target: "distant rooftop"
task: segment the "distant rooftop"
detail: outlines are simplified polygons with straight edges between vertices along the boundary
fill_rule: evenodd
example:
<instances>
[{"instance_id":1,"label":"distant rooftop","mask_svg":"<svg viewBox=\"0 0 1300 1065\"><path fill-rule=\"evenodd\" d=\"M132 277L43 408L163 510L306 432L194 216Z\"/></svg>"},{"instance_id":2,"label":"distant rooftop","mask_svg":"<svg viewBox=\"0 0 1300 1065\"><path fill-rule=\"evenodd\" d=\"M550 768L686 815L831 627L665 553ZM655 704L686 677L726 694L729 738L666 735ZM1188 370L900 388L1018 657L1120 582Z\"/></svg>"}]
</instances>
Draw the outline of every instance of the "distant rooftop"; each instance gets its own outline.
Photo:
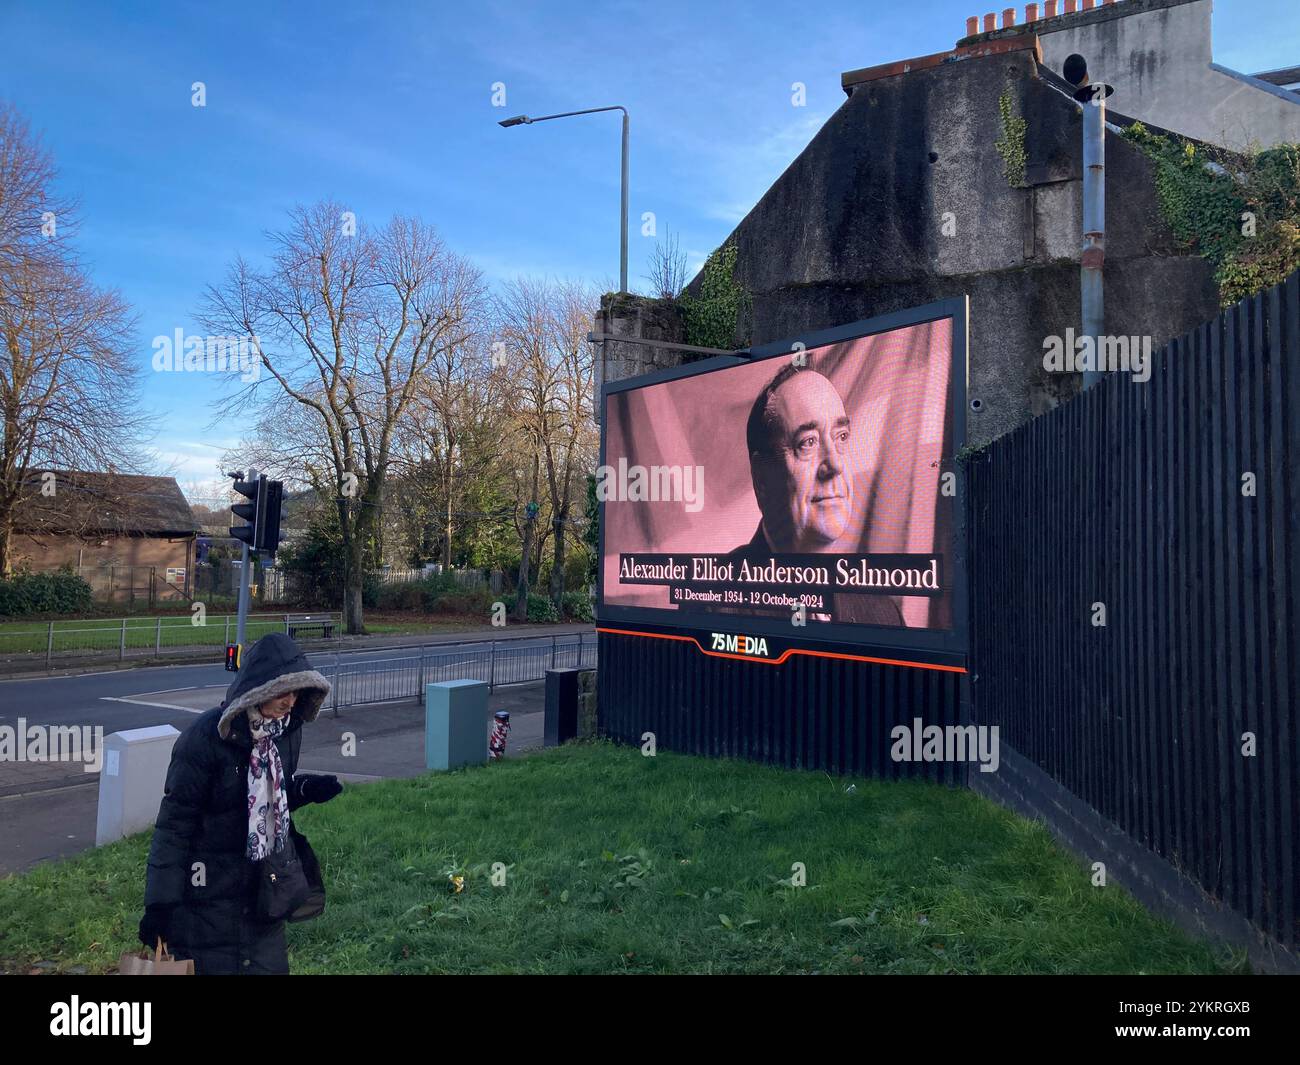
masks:
<instances>
[{"instance_id":1,"label":"distant rooftop","mask_svg":"<svg viewBox=\"0 0 1300 1065\"><path fill-rule=\"evenodd\" d=\"M1182 6L1201 0L1087 0L1044 0L1044 3L1029 3L1024 6L1023 20L1018 23L1015 6L1002 9L1000 26L997 13L986 13L981 17L973 16L966 18L966 32L961 44L976 36L1025 32L1048 33L1074 26L1106 21L1138 13Z\"/></svg>"},{"instance_id":2,"label":"distant rooftop","mask_svg":"<svg viewBox=\"0 0 1300 1065\"><path fill-rule=\"evenodd\" d=\"M1257 73L1253 77L1291 91L1300 91L1300 66L1292 66L1276 70Z\"/></svg>"},{"instance_id":3,"label":"distant rooftop","mask_svg":"<svg viewBox=\"0 0 1300 1065\"><path fill-rule=\"evenodd\" d=\"M21 497L15 512L15 532L31 535L121 535L188 536L198 531L197 521L174 478L87 471L54 471L35 469L27 472Z\"/></svg>"},{"instance_id":4,"label":"distant rooftop","mask_svg":"<svg viewBox=\"0 0 1300 1065\"><path fill-rule=\"evenodd\" d=\"M1115 94L1107 105L1111 112L1181 136L1233 150L1300 142L1300 65L1250 75L1214 62L1211 0L1044 0L966 18L964 35L947 51L844 72L841 81L847 95L863 84L957 62L1031 51L1043 70L1060 75L1071 56L1082 56L1091 82L1108 83Z\"/></svg>"}]
</instances>

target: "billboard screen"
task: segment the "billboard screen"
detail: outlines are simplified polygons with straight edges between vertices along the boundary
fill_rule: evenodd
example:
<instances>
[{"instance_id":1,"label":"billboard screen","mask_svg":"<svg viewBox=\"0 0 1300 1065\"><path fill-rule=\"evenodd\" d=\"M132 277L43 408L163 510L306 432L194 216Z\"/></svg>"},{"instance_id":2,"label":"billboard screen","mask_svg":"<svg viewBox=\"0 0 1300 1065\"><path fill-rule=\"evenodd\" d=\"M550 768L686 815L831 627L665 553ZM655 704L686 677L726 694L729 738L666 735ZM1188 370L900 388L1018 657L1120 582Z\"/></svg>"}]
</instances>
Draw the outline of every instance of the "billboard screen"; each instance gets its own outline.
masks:
<instances>
[{"instance_id":1,"label":"billboard screen","mask_svg":"<svg viewBox=\"0 0 1300 1065\"><path fill-rule=\"evenodd\" d=\"M602 459L595 487L603 508L599 614L602 621L635 618L664 625L744 629L894 645L953 647L959 580L954 453L964 442L965 300L944 303L758 349L749 358L721 357L605 388Z\"/></svg>"}]
</instances>

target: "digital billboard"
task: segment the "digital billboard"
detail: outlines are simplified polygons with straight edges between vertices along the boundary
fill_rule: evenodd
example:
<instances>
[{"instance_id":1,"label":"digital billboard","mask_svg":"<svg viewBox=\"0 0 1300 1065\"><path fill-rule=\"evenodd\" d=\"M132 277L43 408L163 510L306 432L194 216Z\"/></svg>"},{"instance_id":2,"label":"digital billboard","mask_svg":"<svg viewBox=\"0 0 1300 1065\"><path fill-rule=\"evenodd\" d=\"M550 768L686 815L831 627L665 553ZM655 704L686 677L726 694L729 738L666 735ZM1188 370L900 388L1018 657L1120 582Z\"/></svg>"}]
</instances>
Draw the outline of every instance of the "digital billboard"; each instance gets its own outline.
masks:
<instances>
[{"instance_id":1,"label":"digital billboard","mask_svg":"<svg viewBox=\"0 0 1300 1065\"><path fill-rule=\"evenodd\" d=\"M605 386L601 464L597 475L602 541L597 618L603 622L636 620L671 626L753 632L881 645L960 649L964 642L964 604L954 456L964 442L966 300L952 300L765 346L745 356L725 356Z\"/></svg>"}]
</instances>

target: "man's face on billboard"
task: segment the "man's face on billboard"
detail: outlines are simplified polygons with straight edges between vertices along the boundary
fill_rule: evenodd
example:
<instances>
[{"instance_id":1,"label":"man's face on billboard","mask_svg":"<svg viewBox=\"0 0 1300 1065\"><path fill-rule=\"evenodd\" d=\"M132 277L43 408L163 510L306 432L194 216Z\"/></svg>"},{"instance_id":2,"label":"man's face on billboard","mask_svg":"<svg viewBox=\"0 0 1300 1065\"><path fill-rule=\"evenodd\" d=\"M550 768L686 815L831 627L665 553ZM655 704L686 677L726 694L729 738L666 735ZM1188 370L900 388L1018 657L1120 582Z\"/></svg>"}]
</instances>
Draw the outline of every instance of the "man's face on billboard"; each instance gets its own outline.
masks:
<instances>
[{"instance_id":1,"label":"man's face on billboard","mask_svg":"<svg viewBox=\"0 0 1300 1065\"><path fill-rule=\"evenodd\" d=\"M755 489L768 537L777 551L823 551L846 531L851 516L853 471L850 467L850 423L837 390L824 376L812 371L798 372L778 388L769 401L770 430L768 454L754 463Z\"/></svg>"}]
</instances>

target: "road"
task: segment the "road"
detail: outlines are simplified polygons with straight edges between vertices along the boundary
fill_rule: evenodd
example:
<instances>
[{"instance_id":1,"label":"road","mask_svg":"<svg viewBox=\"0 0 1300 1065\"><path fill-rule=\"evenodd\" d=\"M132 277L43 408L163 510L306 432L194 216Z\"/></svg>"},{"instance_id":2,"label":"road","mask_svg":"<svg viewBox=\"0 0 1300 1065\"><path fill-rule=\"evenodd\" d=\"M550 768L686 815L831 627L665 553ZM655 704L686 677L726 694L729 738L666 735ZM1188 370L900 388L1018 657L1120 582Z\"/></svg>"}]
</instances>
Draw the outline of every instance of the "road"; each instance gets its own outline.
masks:
<instances>
[{"instance_id":1,"label":"road","mask_svg":"<svg viewBox=\"0 0 1300 1065\"><path fill-rule=\"evenodd\" d=\"M63 676L0 680L0 723L11 722L21 714L29 724L103 726L107 732L168 722L180 726L186 716L219 704L233 677L218 663L204 662L92 672ZM307 654L312 666L340 685L342 706L359 700L378 701L416 697L420 672L420 647ZM575 636L561 636L556 655L550 635L499 641L495 671L497 685L537 679L554 657L557 667L575 664ZM487 679L492 666L483 651L488 645L480 639L442 643L430 646L424 656L426 681L458 678ZM587 654L592 655L590 638Z\"/></svg>"},{"instance_id":2,"label":"road","mask_svg":"<svg viewBox=\"0 0 1300 1065\"><path fill-rule=\"evenodd\" d=\"M414 697L421 674L419 647L307 655L313 666L335 681L341 691L367 695L366 705L344 706L338 714L324 713L305 738L301 768L306 771L333 772L354 783L423 772L423 710ZM105 736L120 730L168 724L183 732L200 712L220 704L232 678L219 663L173 665L43 678L0 681L0 726L61 726L102 728ZM0 876L93 845L98 775L81 762L0 762ZM489 708L510 710L513 724L509 752L513 755L542 745L543 686L535 681L496 689ZM456 678L486 679L489 663L478 641L440 643L424 656L423 675L426 681ZM547 668L553 655L550 635L499 642L496 667L498 684L509 684L529 670ZM561 636L557 665L577 664L565 659ZM346 735L355 737L350 749L343 741Z\"/></svg>"}]
</instances>

